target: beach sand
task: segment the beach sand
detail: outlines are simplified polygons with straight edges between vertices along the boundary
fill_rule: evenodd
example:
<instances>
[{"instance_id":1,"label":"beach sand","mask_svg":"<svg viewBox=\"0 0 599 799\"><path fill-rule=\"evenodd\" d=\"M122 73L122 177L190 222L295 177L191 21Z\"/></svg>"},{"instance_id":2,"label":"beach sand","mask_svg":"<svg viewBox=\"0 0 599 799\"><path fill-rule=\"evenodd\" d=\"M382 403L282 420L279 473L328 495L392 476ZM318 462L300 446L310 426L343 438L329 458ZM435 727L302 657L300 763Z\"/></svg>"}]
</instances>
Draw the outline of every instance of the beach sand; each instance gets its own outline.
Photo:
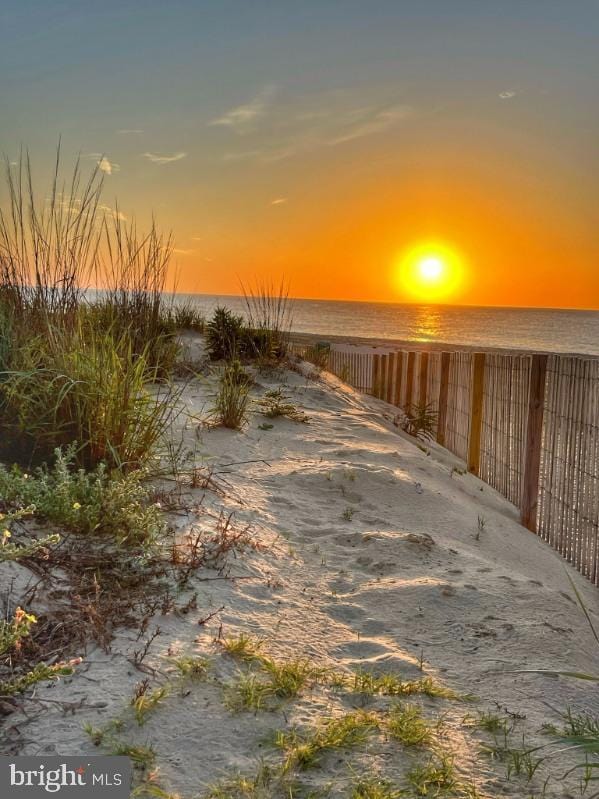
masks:
<instances>
[{"instance_id":1,"label":"beach sand","mask_svg":"<svg viewBox=\"0 0 599 799\"><path fill-rule=\"evenodd\" d=\"M416 681L427 675L470 700L412 697L431 721L442 721L436 736L440 747L453 754L461 779L478 787L480 796L539 796L546 776L553 775L545 796L572 797L577 778L559 782L567 768L583 758L562 752L539 730L547 723L563 726L560 716L569 705L578 712L596 710L593 684L521 670L551 669L597 673L599 649L575 600L568 575L573 579L594 619L599 607L596 589L570 568L550 547L519 525L515 508L471 474L447 451L409 439L393 423L393 407L359 394L330 375L314 376L312 367L301 363L299 370L256 376L253 397L282 385L293 403L310 417L306 424L285 418L267 419L254 411L241 432L201 425L215 391L217 373L193 380L183 394L184 410L173 430L196 463L209 464L225 492L186 488L189 503L199 506L197 512L170 515L182 537L191 527L211 529L224 508L241 530L248 524L253 543L229 558L224 571L202 569L178 601L183 602L197 591L197 607L184 614L155 615L140 641L135 631L118 630L109 653L91 648L74 676L36 689L39 698L53 700L41 714L11 715L9 723L20 730L23 754L99 755L83 728L84 722L99 728L118 716L125 724L118 734L123 740L152 746L157 753L158 781L162 788L185 797L199 796L210 785L235 771L251 774L262 758L281 758L268 742L276 730L317 725L322 719L358 708L383 712L392 700L318 686L270 711L232 712L223 705L223 687L249 668L224 653L215 639L246 634L264 641L262 649L278 659L302 657L339 672L395 673ZM345 796L355 776L377 771L403 787L408 769L429 755L400 745L377 733L355 749L327 754L320 767L302 772L301 781L308 788ZM546 758L529 785L523 775L506 780L506 765L479 751L494 738L470 724L483 710L495 713L514 727L513 747L548 746L537 756ZM127 707L137 683L148 675L157 685L175 674L171 656L196 655L210 659L209 678L203 681L178 683L139 727ZM144 663L154 674L140 673L129 660L157 626L160 630ZM67 714L58 702L81 703Z\"/></svg>"}]
</instances>

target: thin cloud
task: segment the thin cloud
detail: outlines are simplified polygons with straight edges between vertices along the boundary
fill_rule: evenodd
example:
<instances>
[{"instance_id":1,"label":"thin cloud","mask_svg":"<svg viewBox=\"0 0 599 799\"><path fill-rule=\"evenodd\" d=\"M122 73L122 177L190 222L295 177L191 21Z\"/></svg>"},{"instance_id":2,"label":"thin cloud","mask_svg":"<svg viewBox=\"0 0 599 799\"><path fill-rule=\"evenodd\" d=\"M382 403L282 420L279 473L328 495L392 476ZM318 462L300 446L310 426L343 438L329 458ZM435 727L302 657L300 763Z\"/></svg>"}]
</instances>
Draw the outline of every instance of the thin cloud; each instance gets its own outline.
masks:
<instances>
[{"instance_id":1,"label":"thin cloud","mask_svg":"<svg viewBox=\"0 0 599 799\"><path fill-rule=\"evenodd\" d=\"M230 128L240 134L245 132L250 128L255 120L265 113L274 95L276 90L274 86L266 86L251 100L247 103L233 108L221 116L210 121L207 125L214 126L222 126Z\"/></svg>"},{"instance_id":2,"label":"thin cloud","mask_svg":"<svg viewBox=\"0 0 599 799\"><path fill-rule=\"evenodd\" d=\"M112 216L115 220L122 221L127 221L126 215L120 211L109 206L104 204L98 205L98 210L102 211L105 215Z\"/></svg>"},{"instance_id":3,"label":"thin cloud","mask_svg":"<svg viewBox=\"0 0 599 799\"><path fill-rule=\"evenodd\" d=\"M109 160L109 158L102 153L98 152L91 152L89 153L85 153L82 157L91 159L96 161L98 168L107 175L111 175L116 172L120 171L120 165Z\"/></svg>"},{"instance_id":4,"label":"thin cloud","mask_svg":"<svg viewBox=\"0 0 599 799\"><path fill-rule=\"evenodd\" d=\"M176 254L183 255L187 255L191 254L195 252L195 250L191 249L173 248L172 252Z\"/></svg>"},{"instance_id":5,"label":"thin cloud","mask_svg":"<svg viewBox=\"0 0 599 799\"><path fill-rule=\"evenodd\" d=\"M98 166L101 171L108 175L112 175L115 171L116 172L120 171L120 166L115 163L110 161L106 156L102 156L98 162Z\"/></svg>"},{"instance_id":6,"label":"thin cloud","mask_svg":"<svg viewBox=\"0 0 599 799\"><path fill-rule=\"evenodd\" d=\"M187 156L187 152L179 152L171 154L158 154L150 152L146 152L141 155L153 163L161 165L174 162L181 160Z\"/></svg>"},{"instance_id":7,"label":"thin cloud","mask_svg":"<svg viewBox=\"0 0 599 799\"><path fill-rule=\"evenodd\" d=\"M144 131L141 129L122 129L115 131L119 135L138 135L143 133Z\"/></svg>"},{"instance_id":8,"label":"thin cloud","mask_svg":"<svg viewBox=\"0 0 599 799\"><path fill-rule=\"evenodd\" d=\"M405 105L400 105L381 110L375 113L368 118L365 118L342 133L329 140L328 144L333 146L371 135L383 132L390 129L398 123L414 116L414 110L411 106Z\"/></svg>"},{"instance_id":9,"label":"thin cloud","mask_svg":"<svg viewBox=\"0 0 599 799\"><path fill-rule=\"evenodd\" d=\"M507 90L499 93L499 95L500 99L505 100L509 100L515 97L516 96L516 92L512 90Z\"/></svg>"},{"instance_id":10,"label":"thin cloud","mask_svg":"<svg viewBox=\"0 0 599 799\"><path fill-rule=\"evenodd\" d=\"M288 199L284 197L280 197L282 198L277 198L272 200L270 204L275 206L284 204L288 202Z\"/></svg>"}]
</instances>

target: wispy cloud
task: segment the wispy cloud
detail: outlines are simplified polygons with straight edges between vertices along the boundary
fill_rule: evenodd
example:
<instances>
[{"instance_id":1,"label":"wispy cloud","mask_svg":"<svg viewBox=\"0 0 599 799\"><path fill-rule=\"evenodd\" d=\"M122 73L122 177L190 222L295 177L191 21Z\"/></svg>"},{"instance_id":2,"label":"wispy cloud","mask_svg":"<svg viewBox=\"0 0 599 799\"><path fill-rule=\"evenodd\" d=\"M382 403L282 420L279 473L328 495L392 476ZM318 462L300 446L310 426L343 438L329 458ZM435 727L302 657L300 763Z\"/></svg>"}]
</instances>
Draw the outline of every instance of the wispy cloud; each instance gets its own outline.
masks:
<instances>
[{"instance_id":1,"label":"wispy cloud","mask_svg":"<svg viewBox=\"0 0 599 799\"><path fill-rule=\"evenodd\" d=\"M108 157L102 153L98 152L92 152L88 153L84 153L82 157L91 159L96 161L98 168L107 175L111 175L116 172L120 171L120 165L114 162L110 161Z\"/></svg>"},{"instance_id":2,"label":"wispy cloud","mask_svg":"<svg viewBox=\"0 0 599 799\"><path fill-rule=\"evenodd\" d=\"M98 166L101 171L108 175L112 175L115 171L116 172L120 171L120 166L115 163L110 161L106 156L102 156L98 162Z\"/></svg>"},{"instance_id":3,"label":"wispy cloud","mask_svg":"<svg viewBox=\"0 0 599 799\"><path fill-rule=\"evenodd\" d=\"M119 210L118 209L114 209L109 206L104 204L98 205L98 210L102 211L105 215L112 216L116 220L122 221L126 221L127 219L126 215Z\"/></svg>"},{"instance_id":4,"label":"wispy cloud","mask_svg":"<svg viewBox=\"0 0 599 799\"><path fill-rule=\"evenodd\" d=\"M272 200L270 204L275 206L284 204L288 202L288 199L285 197L280 197L282 198L277 198Z\"/></svg>"},{"instance_id":5,"label":"wispy cloud","mask_svg":"<svg viewBox=\"0 0 599 799\"><path fill-rule=\"evenodd\" d=\"M221 116L211 120L208 124L211 126L223 126L228 127L240 134L247 132L251 128L254 121L265 113L269 106L277 89L274 85L269 85L264 87L256 96L247 103L241 105L233 108L228 111Z\"/></svg>"},{"instance_id":6,"label":"wispy cloud","mask_svg":"<svg viewBox=\"0 0 599 799\"><path fill-rule=\"evenodd\" d=\"M158 154L150 152L146 152L141 155L153 163L161 165L174 162L181 160L187 156L187 152L179 152L171 154Z\"/></svg>"},{"instance_id":7,"label":"wispy cloud","mask_svg":"<svg viewBox=\"0 0 599 799\"><path fill-rule=\"evenodd\" d=\"M397 105L373 112L363 109L359 110L357 115L362 116L360 120L329 140L328 145L337 145L367 136L383 132L388 130L400 122L413 117L415 112L412 106L406 105Z\"/></svg>"},{"instance_id":8,"label":"wispy cloud","mask_svg":"<svg viewBox=\"0 0 599 799\"><path fill-rule=\"evenodd\" d=\"M506 90L499 93L499 98L503 100L509 100L515 97L517 93L515 91L511 90Z\"/></svg>"},{"instance_id":9,"label":"wispy cloud","mask_svg":"<svg viewBox=\"0 0 599 799\"><path fill-rule=\"evenodd\" d=\"M144 131L141 129L122 129L115 131L119 135L138 135L143 133Z\"/></svg>"},{"instance_id":10,"label":"wispy cloud","mask_svg":"<svg viewBox=\"0 0 599 799\"><path fill-rule=\"evenodd\" d=\"M189 255L195 252L195 250L191 249L173 248L172 252L175 254L184 255Z\"/></svg>"}]
</instances>

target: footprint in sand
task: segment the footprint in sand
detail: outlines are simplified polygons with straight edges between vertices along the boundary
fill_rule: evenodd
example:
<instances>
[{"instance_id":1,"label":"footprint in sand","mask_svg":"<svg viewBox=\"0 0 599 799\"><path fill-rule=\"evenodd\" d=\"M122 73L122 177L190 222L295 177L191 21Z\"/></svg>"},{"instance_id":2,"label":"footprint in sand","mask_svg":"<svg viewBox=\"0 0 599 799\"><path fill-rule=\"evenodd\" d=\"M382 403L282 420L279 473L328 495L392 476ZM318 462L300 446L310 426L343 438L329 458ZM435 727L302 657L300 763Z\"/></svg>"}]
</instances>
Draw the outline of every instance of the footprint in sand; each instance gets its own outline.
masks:
<instances>
[{"instance_id":1,"label":"footprint in sand","mask_svg":"<svg viewBox=\"0 0 599 799\"><path fill-rule=\"evenodd\" d=\"M336 620L344 622L352 622L361 619L365 616L365 611L361 608L359 606L345 603L339 603L331 606L328 610L328 615Z\"/></svg>"},{"instance_id":2,"label":"footprint in sand","mask_svg":"<svg viewBox=\"0 0 599 799\"><path fill-rule=\"evenodd\" d=\"M386 654L391 654L391 650L386 646L376 641L369 639L361 639L343 644L335 648L333 651L335 658L346 659L356 659L361 660L374 658Z\"/></svg>"}]
</instances>

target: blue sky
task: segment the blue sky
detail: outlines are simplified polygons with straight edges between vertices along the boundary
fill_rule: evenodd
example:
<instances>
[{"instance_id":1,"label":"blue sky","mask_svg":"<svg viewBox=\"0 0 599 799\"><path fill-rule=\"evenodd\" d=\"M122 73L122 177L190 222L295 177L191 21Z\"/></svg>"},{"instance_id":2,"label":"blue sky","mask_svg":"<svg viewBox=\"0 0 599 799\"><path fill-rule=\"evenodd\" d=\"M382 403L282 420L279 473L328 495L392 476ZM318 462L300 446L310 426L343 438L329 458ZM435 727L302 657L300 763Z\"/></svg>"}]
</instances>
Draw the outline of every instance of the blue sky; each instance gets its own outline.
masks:
<instances>
[{"instance_id":1,"label":"blue sky","mask_svg":"<svg viewBox=\"0 0 599 799\"><path fill-rule=\"evenodd\" d=\"M36 2L5 0L0 7L1 150L13 160L21 144L29 148L42 181L59 135L67 161L79 153L92 164L105 154L106 201L117 195L125 212L146 219L152 211L175 235L187 287L199 290L231 289L233 276L250 268L302 274L302 256L308 268L322 267L335 245L352 268L392 258L392 250L438 224L440 235L461 238L460 221L442 221L457 174L463 174L463 192L471 191L467 216L477 197L496 196L501 216L512 203L530 219L531 236L563 220L563 239L551 231L549 247L589 253L580 280L597 270L597 146L599 127L599 3L595 0L435 0L355 2L351 0L168 2ZM471 235L463 245L487 273L493 266L490 242ZM362 200L367 191L386 226L377 231L381 242L370 247L372 219ZM394 243L393 216L406 220L406 207L422 209L411 233L403 221ZM341 230L348 225L364 228L362 240L351 237L351 253L343 251ZM372 299L379 290L368 279L350 289ZM505 261L519 238L495 246ZM531 241L523 246L530 262L539 245ZM422 197L429 187L431 199L428 209ZM505 217L510 230L518 220ZM334 290L323 281L323 294Z\"/></svg>"}]
</instances>

